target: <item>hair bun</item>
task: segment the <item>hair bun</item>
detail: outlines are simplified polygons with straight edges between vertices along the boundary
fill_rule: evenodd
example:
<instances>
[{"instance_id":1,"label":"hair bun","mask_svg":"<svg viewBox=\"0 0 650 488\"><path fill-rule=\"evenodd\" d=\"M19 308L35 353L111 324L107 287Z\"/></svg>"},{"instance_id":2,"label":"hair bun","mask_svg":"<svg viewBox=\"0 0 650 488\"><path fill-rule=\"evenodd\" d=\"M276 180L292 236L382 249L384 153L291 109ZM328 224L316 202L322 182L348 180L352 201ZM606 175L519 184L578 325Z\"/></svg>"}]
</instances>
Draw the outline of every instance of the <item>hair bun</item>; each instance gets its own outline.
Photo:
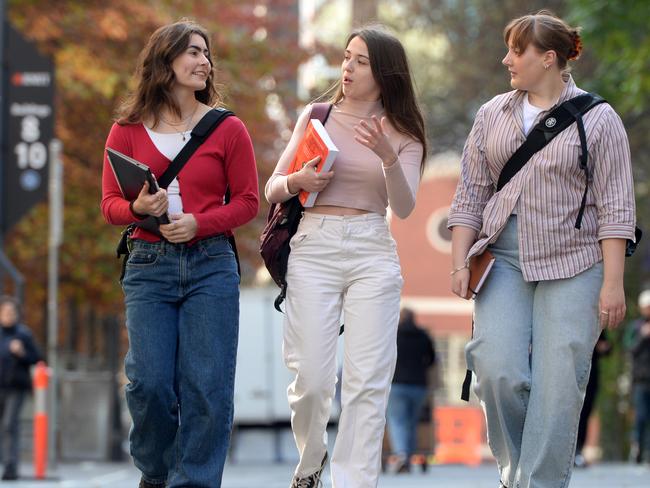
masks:
<instances>
[{"instance_id":1,"label":"hair bun","mask_svg":"<svg viewBox=\"0 0 650 488\"><path fill-rule=\"evenodd\" d=\"M581 53L583 48L583 44L578 29L572 29L570 33L571 38L572 42L572 46L569 50L567 57L568 60L573 60L578 59Z\"/></svg>"}]
</instances>

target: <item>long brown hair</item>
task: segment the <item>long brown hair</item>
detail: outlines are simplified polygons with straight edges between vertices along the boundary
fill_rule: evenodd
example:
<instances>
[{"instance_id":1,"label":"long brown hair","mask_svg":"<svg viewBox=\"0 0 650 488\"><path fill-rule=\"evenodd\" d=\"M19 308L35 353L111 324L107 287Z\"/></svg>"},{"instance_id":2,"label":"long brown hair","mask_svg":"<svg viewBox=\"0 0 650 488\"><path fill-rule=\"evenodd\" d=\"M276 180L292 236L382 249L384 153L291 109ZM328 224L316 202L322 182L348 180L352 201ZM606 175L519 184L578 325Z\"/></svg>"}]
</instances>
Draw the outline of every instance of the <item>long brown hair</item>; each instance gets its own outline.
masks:
<instances>
[{"instance_id":1,"label":"long brown hair","mask_svg":"<svg viewBox=\"0 0 650 488\"><path fill-rule=\"evenodd\" d=\"M421 163L421 171L423 171L427 153L427 146L424 119L417 102L407 55L400 41L379 24L375 24L357 29L351 33L346 42L346 48L352 39L358 36L365 42L368 49L371 70L374 78L380 89L382 103L389 121L399 132L412 137L420 142L423 146L423 153ZM327 93L335 92L329 101L335 104L341 101L344 97L341 80L340 78Z\"/></svg>"},{"instance_id":2,"label":"long brown hair","mask_svg":"<svg viewBox=\"0 0 650 488\"><path fill-rule=\"evenodd\" d=\"M132 124L139 123L148 118L152 118L155 126L158 121L161 109L166 107L181 117L180 109L172 94L172 89L175 77L172 68L173 61L187 49L192 35L197 34L203 38L209 53L207 56L210 62L210 69L204 90L194 92L198 101L211 106L221 102L221 98L215 83L215 71L210 50L210 41L206 30L198 24L187 19L182 19L177 22L160 27L151 36L147 44L140 54L137 68L134 75L136 87L119 106L116 113L116 119L119 124Z\"/></svg>"},{"instance_id":3,"label":"long brown hair","mask_svg":"<svg viewBox=\"0 0 650 488\"><path fill-rule=\"evenodd\" d=\"M510 44L522 54L530 43L541 52L545 52L551 50L556 52L558 67L562 71L567 67L567 62L578 58L582 50L582 42L579 28L572 27L548 10L542 10L535 14L527 15L511 20L504 30L504 39L506 46Z\"/></svg>"}]
</instances>

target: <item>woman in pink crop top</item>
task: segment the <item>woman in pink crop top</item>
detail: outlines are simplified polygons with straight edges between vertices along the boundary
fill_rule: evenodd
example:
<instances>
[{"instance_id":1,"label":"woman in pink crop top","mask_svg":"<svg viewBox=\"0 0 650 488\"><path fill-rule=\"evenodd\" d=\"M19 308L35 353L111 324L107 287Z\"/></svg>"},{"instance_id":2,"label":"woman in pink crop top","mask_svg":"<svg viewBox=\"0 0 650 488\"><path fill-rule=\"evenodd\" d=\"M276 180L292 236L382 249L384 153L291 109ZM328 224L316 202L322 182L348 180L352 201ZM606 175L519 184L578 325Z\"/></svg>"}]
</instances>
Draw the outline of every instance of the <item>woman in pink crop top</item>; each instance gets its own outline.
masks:
<instances>
[{"instance_id":1,"label":"woman in pink crop top","mask_svg":"<svg viewBox=\"0 0 650 488\"><path fill-rule=\"evenodd\" d=\"M231 115L197 148L168 189L149 195L147 184L133 203L123 198L105 154L101 211L109 223L122 226L168 212L172 223L160 226L161 236L140 228L133 233L123 281L129 348L125 361L127 403L134 423L130 435L130 452L142 475L140 488L220 486L233 420L233 401L239 313L239 278L236 260L227 236L232 229L254 218L258 209L256 165L251 141L243 122ZM158 179L192 136L190 131L218 101L208 33L200 26L187 20L158 28L142 52L136 76L136 88L120 108L105 145L147 164ZM230 202L224 203L226 188L230 188Z\"/></svg>"},{"instance_id":2,"label":"woman in pink crop top","mask_svg":"<svg viewBox=\"0 0 650 488\"><path fill-rule=\"evenodd\" d=\"M353 32L348 38L344 52L340 79L333 89L333 108L324 126L340 151L330 173L320 174L314 171L315 160L311 161L300 171L287 176L287 170L310 117L311 107L307 107L298 120L291 139L266 187L266 197L271 202L286 201L302 190L319 192L314 206L306 209L291 244L287 275L286 317L283 348L285 364L297 376L287 391L292 413L292 426L300 458L291 484L292 488L318 486L328 456L325 434L335 389L337 340L341 319L345 324L345 351L342 376L342 406L337 437L331 460L332 487L374 488L377 484L388 394L396 360L396 338L402 282L400 264L385 216L387 205L399 218L406 218L413 209L426 147L423 118L416 102L406 55L400 42L383 28L374 26Z\"/></svg>"}]
</instances>

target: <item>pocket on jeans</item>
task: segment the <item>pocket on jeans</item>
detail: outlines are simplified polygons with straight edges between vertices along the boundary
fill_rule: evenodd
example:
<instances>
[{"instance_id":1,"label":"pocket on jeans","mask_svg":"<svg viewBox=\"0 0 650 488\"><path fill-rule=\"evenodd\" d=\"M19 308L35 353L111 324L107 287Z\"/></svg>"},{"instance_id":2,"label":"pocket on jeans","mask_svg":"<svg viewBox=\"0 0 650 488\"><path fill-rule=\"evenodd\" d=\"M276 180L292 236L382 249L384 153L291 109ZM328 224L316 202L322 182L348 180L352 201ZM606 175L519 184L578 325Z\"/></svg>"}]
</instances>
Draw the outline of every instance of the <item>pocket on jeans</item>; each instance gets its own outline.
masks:
<instances>
[{"instance_id":1,"label":"pocket on jeans","mask_svg":"<svg viewBox=\"0 0 650 488\"><path fill-rule=\"evenodd\" d=\"M219 258L234 255L230 244L227 240L223 239L219 239L209 243L202 245L202 250L203 254L209 258Z\"/></svg>"},{"instance_id":2,"label":"pocket on jeans","mask_svg":"<svg viewBox=\"0 0 650 488\"><path fill-rule=\"evenodd\" d=\"M155 264L158 258L158 253L153 251L147 250L135 250L130 253L127 263L128 266L146 266Z\"/></svg>"}]
</instances>

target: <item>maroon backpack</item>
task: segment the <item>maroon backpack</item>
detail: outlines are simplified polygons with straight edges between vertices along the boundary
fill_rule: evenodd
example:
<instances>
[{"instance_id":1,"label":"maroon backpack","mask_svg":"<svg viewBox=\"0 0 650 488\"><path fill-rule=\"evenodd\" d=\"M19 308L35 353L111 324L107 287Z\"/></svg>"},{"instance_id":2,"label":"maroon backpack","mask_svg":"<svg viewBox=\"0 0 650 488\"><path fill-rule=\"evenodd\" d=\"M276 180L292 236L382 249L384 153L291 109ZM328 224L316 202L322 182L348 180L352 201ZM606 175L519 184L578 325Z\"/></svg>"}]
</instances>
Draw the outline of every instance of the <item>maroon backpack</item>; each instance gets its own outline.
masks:
<instances>
[{"instance_id":1,"label":"maroon backpack","mask_svg":"<svg viewBox=\"0 0 650 488\"><path fill-rule=\"evenodd\" d=\"M288 200L279 204L271 204L266 223L260 237L260 253L273 280L280 288L280 292L273 304L277 310L281 312L280 305L285 300L287 287L286 276L287 268L290 251L290 240L296 231L304 208L296 195ZM313 103L310 118L315 118L325 124L332 107L331 103Z\"/></svg>"}]
</instances>

